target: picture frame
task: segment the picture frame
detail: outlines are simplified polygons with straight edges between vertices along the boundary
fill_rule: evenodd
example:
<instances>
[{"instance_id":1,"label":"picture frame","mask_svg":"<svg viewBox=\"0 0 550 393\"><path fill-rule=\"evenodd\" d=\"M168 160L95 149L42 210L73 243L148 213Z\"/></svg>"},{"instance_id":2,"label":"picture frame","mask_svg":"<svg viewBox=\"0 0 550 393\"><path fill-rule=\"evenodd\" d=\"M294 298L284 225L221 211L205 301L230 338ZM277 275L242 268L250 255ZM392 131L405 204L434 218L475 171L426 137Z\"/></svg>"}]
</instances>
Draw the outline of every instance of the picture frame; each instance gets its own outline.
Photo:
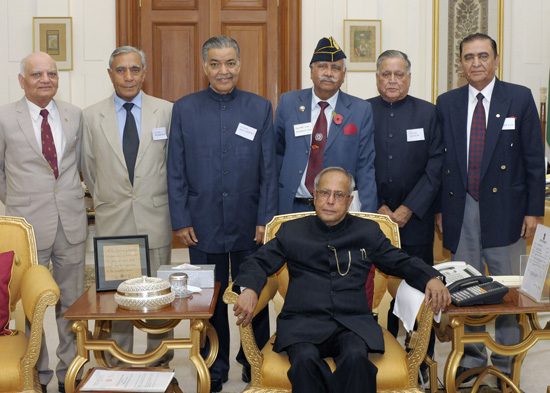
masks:
<instances>
[{"instance_id":1,"label":"picture frame","mask_svg":"<svg viewBox=\"0 0 550 393\"><path fill-rule=\"evenodd\" d=\"M72 17L33 17L33 52L41 51L48 54L57 62L58 71L69 71L73 69L72 25Z\"/></svg>"},{"instance_id":2,"label":"picture frame","mask_svg":"<svg viewBox=\"0 0 550 393\"><path fill-rule=\"evenodd\" d=\"M462 73L460 62L459 45L461 40L470 34L480 32L488 35L496 41L500 59L500 63L497 73L497 78L502 79L503 55L502 51L503 37L503 18L504 0L434 0L433 7L432 89L432 102L436 102L438 95L450 90L460 87L467 83Z\"/></svg>"},{"instance_id":3,"label":"picture frame","mask_svg":"<svg viewBox=\"0 0 550 393\"><path fill-rule=\"evenodd\" d=\"M347 71L355 72L360 71L376 71L376 61L381 53L381 46L382 40L381 31L381 20L366 20L344 19L344 51L347 56Z\"/></svg>"},{"instance_id":4,"label":"picture frame","mask_svg":"<svg viewBox=\"0 0 550 393\"><path fill-rule=\"evenodd\" d=\"M143 276L151 276L150 265L148 235L137 235L135 236L101 237L94 237L94 255L96 279L96 292L117 290L120 283L126 280Z\"/></svg>"}]
</instances>

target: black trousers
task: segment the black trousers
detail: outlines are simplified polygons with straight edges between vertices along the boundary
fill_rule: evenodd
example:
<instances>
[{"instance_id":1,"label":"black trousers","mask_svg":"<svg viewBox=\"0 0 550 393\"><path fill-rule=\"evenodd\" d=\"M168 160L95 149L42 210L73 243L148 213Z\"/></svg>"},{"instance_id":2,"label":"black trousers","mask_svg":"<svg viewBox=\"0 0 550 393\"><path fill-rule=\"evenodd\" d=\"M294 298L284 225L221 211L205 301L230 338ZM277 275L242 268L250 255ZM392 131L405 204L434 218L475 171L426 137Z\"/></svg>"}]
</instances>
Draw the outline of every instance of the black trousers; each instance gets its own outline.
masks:
<instances>
[{"instance_id":1,"label":"black trousers","mask_svg":"<svg viewBox=\"0 0 550 393\"><path fill-rule=\"evenodd\" d=\"M193 247L189 247L191 264L215 264L216 268L215 275L215 280L221 283L221 286L214 313L210 320L218 335L219 343L219 351L216 359L210 369L211 379L226 379L228 375L229 367L230 333L228 318L228 306L222 301L223 294L228 285L229 277L229 265L231 261L231 273L233 281L238 276L240 266L248 256L254 253L257 249L236 252L217 254L205 253L197 250ZM269 311L267 306L253 319L253 329L256 341L260 350L266 344L269 339ZM245 365L249 365L241 346L236 358L239 363ZM201 356L207 357L209 350L209 340L201 351Z\"/></svg>"},{"instance_id":2,"label":"black trousers","mask_svg":"<svg viewBox=\"0 0 550 393\"><path fill-rule=\"evenodd\" d=\"M375 393L377 369L368 358L368 348L365 342L356 334L340 324L338 329L324 342L320 344L306 343L298 343L290 346L285 349L288 354L291 365L288 376L292 385L292 393ZM337 365L334 374L323 358L332 357Z\"/></svg>"}]
</instances>

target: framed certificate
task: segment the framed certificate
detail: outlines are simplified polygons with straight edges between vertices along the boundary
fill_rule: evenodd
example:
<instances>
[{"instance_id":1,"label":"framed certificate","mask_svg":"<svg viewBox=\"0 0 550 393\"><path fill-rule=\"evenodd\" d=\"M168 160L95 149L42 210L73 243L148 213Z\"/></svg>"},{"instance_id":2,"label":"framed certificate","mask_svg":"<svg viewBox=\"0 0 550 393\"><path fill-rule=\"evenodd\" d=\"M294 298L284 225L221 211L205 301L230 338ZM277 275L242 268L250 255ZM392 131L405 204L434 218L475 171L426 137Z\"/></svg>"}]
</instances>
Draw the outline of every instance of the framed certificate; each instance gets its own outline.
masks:
<instances>
[{"instance_id":1,"label":"framed certificate","mask_svg":"<svg viewBox=\"0 0 550 393\"><path fill-rule=\"evenodd\" d=\"M119 284L128 279L136 278L142 276L150 276L150 267L148 237L147 235L139 235L135 236L105 237L94 237L94 252L96 279L96 291L112 291L117 289Z\"/></svg>"}]
</instances>

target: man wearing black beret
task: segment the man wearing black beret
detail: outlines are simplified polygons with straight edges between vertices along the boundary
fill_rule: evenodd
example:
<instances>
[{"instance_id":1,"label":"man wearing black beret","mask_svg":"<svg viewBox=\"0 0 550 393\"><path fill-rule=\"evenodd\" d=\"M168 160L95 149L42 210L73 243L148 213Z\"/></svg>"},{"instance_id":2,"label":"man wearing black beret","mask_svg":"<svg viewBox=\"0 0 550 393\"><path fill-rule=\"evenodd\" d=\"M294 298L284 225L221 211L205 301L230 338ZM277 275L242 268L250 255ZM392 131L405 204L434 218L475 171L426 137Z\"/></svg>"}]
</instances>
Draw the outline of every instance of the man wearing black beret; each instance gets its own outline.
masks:
<instances>
[{"instance_id":1,"label":"man wearing black beret","mask_svg":"<svg viewBox=\"0 0 550 393\"><path fill-rule=\"evenodd\" d=\"M276 113L275 128L277 155L279 170L279 214L314 210L313 201L313 182L316 176L324 168L332 166L342 167L355 177L359 199L361 203L361 211L376 212L378 208L374 170L374 130L373 117L370 103L339 90L345 79L346 67L346 56L333 38L329 37L320 39L310 63L311 77L314 87L286 93L281 96Z\"/></svg>"}]
</instances>

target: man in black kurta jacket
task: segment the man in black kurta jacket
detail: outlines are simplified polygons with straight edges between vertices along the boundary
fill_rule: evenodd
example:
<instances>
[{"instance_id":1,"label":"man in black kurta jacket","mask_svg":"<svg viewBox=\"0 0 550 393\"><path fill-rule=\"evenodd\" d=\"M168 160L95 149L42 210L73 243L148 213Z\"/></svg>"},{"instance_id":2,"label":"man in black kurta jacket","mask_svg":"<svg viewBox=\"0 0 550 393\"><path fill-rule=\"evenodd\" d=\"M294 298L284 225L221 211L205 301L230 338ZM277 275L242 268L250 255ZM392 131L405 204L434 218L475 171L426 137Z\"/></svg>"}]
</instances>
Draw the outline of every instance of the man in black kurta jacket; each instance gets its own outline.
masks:
<instances>
[{"instance_id":1,"label":"man in black kurta jacket","mask_svg":"<svg viewBox=\"0 0 550 393\"><path fill-rule=\"evenodd\" d=\"M245 288L234 308L239 324L247 325L250 321L260 293L268 276L274 274L287 262L290 280L284 306L277 320L277 337L273 346L276 352L287 351L291 365L288 375L295 392L375 392L377 368L367 359L368 352L384 352L384 344L381 329L374 319L369 308L364 285L372 262L384 273L405 278L410 285L426 293L426 300L432 299L434 311L438 311L450 303L450 296L437 271L416 257L411 257L391 244L375 222L348 215L347 211L352 199L351 192L354 186L353 177L343 169L331 167L322 171L316 178L314 199L317 215L290 221L283 224L274 238L243 264L235 284ZM322 357L334 357L337 368L333 375Z\"/></svg>"}]
</instances>

